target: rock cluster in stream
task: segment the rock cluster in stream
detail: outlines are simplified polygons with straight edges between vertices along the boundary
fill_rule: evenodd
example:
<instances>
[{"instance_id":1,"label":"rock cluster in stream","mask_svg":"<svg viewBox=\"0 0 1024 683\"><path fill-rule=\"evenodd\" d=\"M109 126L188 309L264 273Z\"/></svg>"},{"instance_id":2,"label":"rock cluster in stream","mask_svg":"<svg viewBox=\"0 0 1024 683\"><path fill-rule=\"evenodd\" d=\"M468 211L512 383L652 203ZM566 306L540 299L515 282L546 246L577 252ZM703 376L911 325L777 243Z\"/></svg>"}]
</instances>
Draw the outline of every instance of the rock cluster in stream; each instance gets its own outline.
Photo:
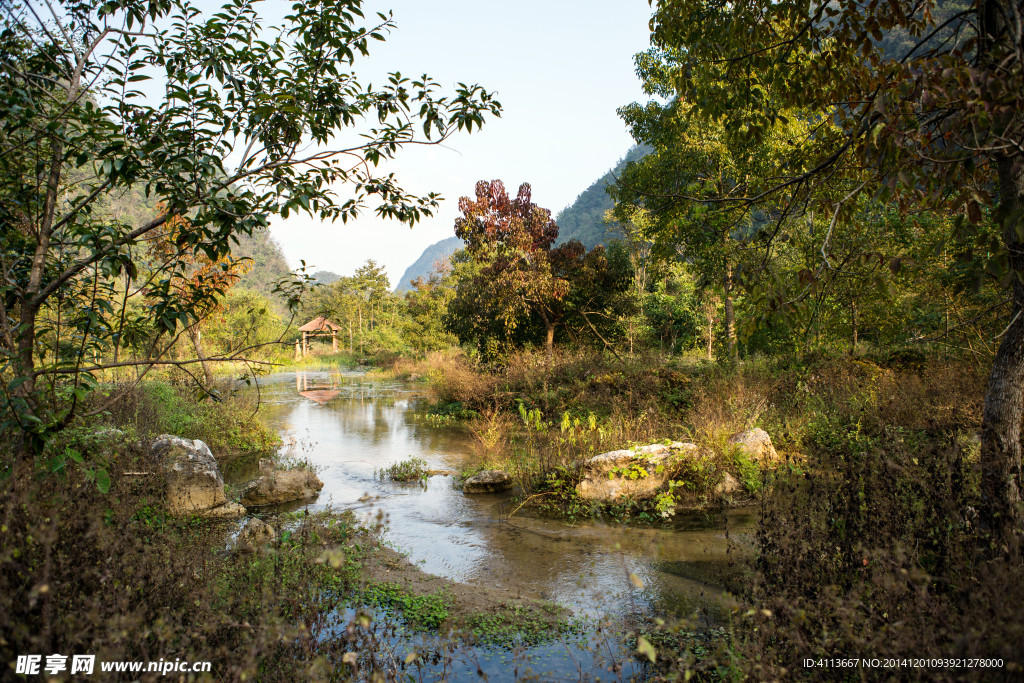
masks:
<instances>
[{"instance_id":1,"label":"rock cluster in stream","mask_svg":"<svg viewBox=\"0 0 1024 683\"><path fill-rule=\"evenodd\" d=\"M674 442L667 444L653 444L632 449L607 452L589 459L584 466L584 478L576 487L577 494L585 500L602 504L616 504L628 500L644 500L653 498L666 489L671 475L673 462L681 458L709 458L714 454L691 443ZM753 463L766 464L776 461L779 457L767 432L758 428L739 433L731 438L729 443L748 457ZM715 489L716 494L727 496L743 491L743 484L728 472L724 472Z\"/></svg>"},{"instance_id":2,"label":"rock cluster in stream","mask_svg":"<svg viewBox=\"0 0 1024 683\"><path fill-rule=\"evenodd\" d=\"M247 507L260 507L316 498L324 483L313 473L307 470L276 470L272 460L260 460L260 477L244 488L240 503L227 500L224 489L224 482L217 463L208 446L201 440L192 440L166 434L158 437L150 447L150 457L160 471L166 484L166 500L169 513L180 515L189 514L207 518L232 520L245 516Z\"/></svg>"},{"instance_id":3,"label":"rock cluster in stream","mask_svg":"<svg viewBox=\"0 0 1024 683\"><path fill-rule=\"evenodd\" d=\"M217 463L208 446L201 440L192 440L166 434L158 437L150 447L150 456L161 470L166 483L166 497L168 509L172 514L191 514L207 518L236 519L245 515L245 508L238 504L227 500L224 490L224 483Z\"/></svg>"}]
</instances>

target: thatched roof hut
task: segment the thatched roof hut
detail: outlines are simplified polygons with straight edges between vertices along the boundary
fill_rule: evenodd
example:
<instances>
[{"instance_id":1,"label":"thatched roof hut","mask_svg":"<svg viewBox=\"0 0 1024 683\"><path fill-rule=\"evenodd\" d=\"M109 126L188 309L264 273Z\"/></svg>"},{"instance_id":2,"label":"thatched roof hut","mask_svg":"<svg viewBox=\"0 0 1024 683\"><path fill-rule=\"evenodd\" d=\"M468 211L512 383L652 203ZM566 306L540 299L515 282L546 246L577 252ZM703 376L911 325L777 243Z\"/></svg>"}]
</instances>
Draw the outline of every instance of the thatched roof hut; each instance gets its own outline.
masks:
<instances>
[{"instance_id":1,"label":"thatched roof hut","mask_svg":"<svg viewBox=\"0 0 1024 683\"><path fill-rule=\"evenodd\" d=\"M314 332L335 332L341 330L341 326L336 324L322 316L318 316L297 329L301 332L307 333Z\"/></svg>"}]
</instances>

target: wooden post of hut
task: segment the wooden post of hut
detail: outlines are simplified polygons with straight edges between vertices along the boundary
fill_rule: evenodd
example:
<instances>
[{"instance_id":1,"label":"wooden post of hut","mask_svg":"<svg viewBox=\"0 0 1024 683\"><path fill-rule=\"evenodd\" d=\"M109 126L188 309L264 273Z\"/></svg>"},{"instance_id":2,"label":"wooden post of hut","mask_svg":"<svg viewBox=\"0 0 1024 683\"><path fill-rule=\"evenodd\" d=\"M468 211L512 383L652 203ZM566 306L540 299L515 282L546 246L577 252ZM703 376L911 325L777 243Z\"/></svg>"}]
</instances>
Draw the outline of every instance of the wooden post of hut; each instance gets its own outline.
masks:
<instances>
[{"instance_id":1,"label":"wooden post of hut","mask_svg":"<svg viewBox=\"0 0 1024 683\"><path fill-rule=\"evenodd\" d=\"M303 339L302 343L304 356L310 353L310 341L312 337L323 336L330 335L332 340L332 349L335 354L338 350L337 339L337 332L341 327L321 316L315 318L299 328L303 335Z\"/></svg>"},{"instance_id":2,"label":"wooden post of hut","mask_svg":"<svg viewBox=\"0 0 1024 683\"><path fill-rule=\"evenodd\" d=\"M295 360L300 360L302 357L301 343L297 340L295 343Z\"/></svg>"}]
</instances>

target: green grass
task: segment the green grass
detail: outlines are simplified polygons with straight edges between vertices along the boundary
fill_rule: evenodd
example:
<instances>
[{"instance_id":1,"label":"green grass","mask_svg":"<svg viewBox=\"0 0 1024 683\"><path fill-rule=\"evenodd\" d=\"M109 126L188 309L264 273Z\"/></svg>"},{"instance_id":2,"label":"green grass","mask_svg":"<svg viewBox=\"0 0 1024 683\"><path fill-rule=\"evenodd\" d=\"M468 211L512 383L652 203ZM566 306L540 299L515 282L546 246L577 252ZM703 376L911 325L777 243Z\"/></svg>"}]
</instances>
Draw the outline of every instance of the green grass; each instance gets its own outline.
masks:
<instances>
[{"instance_id":1,"label":"green grass","mask_svg":"<svg viewBox=\"0 0 1024 683\"><path fill-rule=\"evenodd\" d=\"M217 456L267 452L280 445L280 436L259 418L254 401L250 395L227 395L220 402L210 399L202 400L195 394L162 382L146 382L141 385L140 403L145 404L151 417L145 428L153 434L167 433L187 438L202 439Z\"/></svg>"},{"instance_id":2,"label":"green grass","mask_svg":"<svg viewBox=\"0 0 1024 683\"><path fill-rule=\"evenodd\" d=\"M362 597L366 605L379 607L392 611L402 618L409 625L425 629L436 629L450 617L451 597L443 591L437 593L418 596L410 593L398 585L386 583L368 585Z\"/></svg>"},{"instance_id":3,"label":"green grass","mask_svg":"<svg viewBox=\"0 0 1024 683\"><path fill-rule=\"evenodd\" d=\"M554 623L537 610L520 606L515 606L498 613L479 613L472 616L467 620L466 628L476 642L480 644L508 648L537 646L558 640L567 635L581 635L594 626L582 620L572 620L560 619ZM559 609L556 605L540 607L553 613Z\"/></svg>"},{"instance_id":4,"label":"green grass","mask_svg":"<svg viewBox=\"0 0 1024 683\"><path fill-rule=\"evenodd\" d=\"M385 468L379 470L375 470L374 475L381 480L389 480L399 482L424 481L427 477L427 461L418 458L411 457L407 460L395 463Z\"/></svg>"}]
</instances>

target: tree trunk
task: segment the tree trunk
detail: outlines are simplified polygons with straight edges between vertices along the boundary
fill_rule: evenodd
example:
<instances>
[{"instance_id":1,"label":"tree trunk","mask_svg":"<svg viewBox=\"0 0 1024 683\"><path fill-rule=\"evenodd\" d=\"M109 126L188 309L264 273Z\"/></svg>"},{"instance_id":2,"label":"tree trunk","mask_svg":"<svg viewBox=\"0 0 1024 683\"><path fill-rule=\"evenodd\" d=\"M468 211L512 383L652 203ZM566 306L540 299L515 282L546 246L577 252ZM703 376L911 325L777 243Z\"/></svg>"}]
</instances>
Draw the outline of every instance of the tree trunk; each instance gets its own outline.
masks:
<instances>
[{"instance_id":1,"label":"tree trunk","mask_svg":"<svg viewBox=\"0 0 1024 683\"><path fill-rule=\"evenodd\" d=\"M726 336L729 356L736 357L738 353L736 343L735 320L732 291L733 285L732 265L727 260L726 264L725 275L723 283L725 294L724 300Z\"/></svg>"},{"instance_id":2,"label":"tree trunk","mask_svg":"<svg viewBox=\"0 0 1024 683\"><path fill-rule=\"evenodd\" d=\"M990 375L983 414L981 456L981 525L990 551L1001 553L1014 552L1018 543L1013 531L1020 528L1021 474L1021 423L1024 412L1024 282L1024 242L1016 229L1024 223L1019 215L1024 203L1024 168L1020 166L1021 156L1018 151L1011 156L994 155L998 179L1000 204L996 217L1003 225L1003 243L1007 251L1009 268L1016 274L1012 279L1012 305L1010 322L1003 335ZM998 64L1002 55L993 48L1009 36L1019 42L1022 37L1007 24L1016 9L1003 0L979 0L978 5L978 64L995 77L1005 67ZM1024 131L1018 121L1000 133L1011 150L1019 150ZM1023 46L1018 43L1009 47L1018 50Z\"/></svg>"},{"instance_id":3,"label":"tree trunk","mask_svg":"<svg viewBox=\"0 0 1024 683\"><path fill-rule=\"evenodd\" d=\"M852 333L851 355L855 355L857 347L858 341L857 312L857 302L854 300L851 307Z\"/></svg>"},{"instance_id":4,"label":"tree trunk","mask_svg":"<svg viewBox=\"0 0 1024 683\"><path fill-rule=\"evenodd\" d=\"M197 323L186 329L198 358L200 359L207 387L212 387L214 379L213 377L212 368L209 363L205 358L201 343L201 331Z\"/></svg>"},{"instance_id":5,"label":"tree trunk","mask_svg":"<svg viewBox=\"0 0 1024 683\"><path fill-rule=\"evenodd\" d=\"M36 409L34 352L36 343L36 329L37 317L43 301L36 298L43 285L45 273L46 258L49 253L53 222L63 165L63 142L57 139L52 152L41 223L36 234L36 247L30 270L28 285L20 302L20 327L17 338L17 360L14 364L15 375L24 381L12 392L23 399L27 408L25 414L35 416ZM37 452L39 444L32 441L26 442L22 439L22 450L32 453Z\"/></svg>"},{"instance_id":6,"label":"tree trunk","mask_svg":"<svg viewBox=\"0 0 1024 683\"><path fill-rule=\"evenodd\" d=\"M983 415L981 457L982 476L981 485L982 497L980 514L982 526L989 534L989 543L998 549L1016 544L1012 533L1021 514L1016 505L1021 501L1020 471L1021 467L1021 423L1024 412L1024 286L1019 278L1024 271L1024 245L1015 230L1021 219L1009 219L1024 206L1024 168L1015 165L1015 158L998 157L997 164L1001 202L998 214L1004 221L1003 240L1009 256L1009 267L1019 275L1013 278L1011 321L1004 334L994 361L988 384Z\"/></svg>"},{"instance_id":7,"label":"tree trunk","mask_svg":"<svg viewBox=\"0 0 1024 683\"><path fill-rule=\"evenodd\" d=\"M552 361L553 355L553 344L555 328L553 322L549 322L548 316L542 316L545 324L546 336L546 360L549 367Z\"/></svg>"},{"instance_id":8,"label":"tree trunk","mask_svg":"<svg viewBox=\"0 0 1024 683\"><path fill-rule=\"evenodd\" d=\"M707 347L707 354L708 360L713 360L713 327L714 319L711 315L708 318Z\"/></svg>"}]
</instances>

